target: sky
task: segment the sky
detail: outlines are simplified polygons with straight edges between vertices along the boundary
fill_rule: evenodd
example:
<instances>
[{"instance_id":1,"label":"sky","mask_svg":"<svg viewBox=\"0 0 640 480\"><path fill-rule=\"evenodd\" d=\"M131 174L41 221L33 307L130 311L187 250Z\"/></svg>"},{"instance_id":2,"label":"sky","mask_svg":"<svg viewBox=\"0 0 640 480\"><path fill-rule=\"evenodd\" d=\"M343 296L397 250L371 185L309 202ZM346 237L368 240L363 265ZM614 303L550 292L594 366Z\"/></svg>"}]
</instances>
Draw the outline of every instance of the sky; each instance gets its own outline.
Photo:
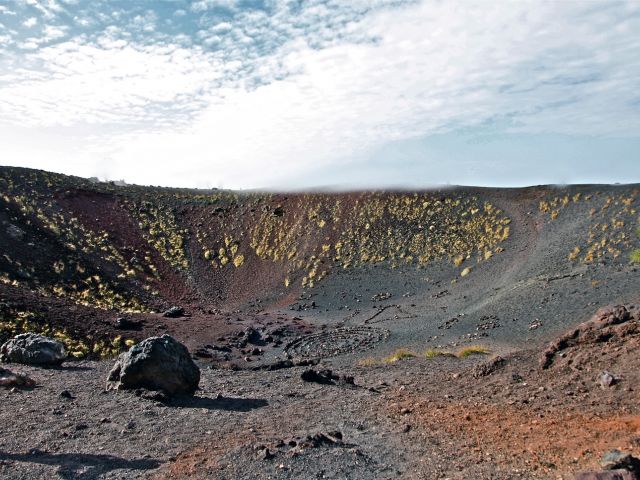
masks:
<instances>
[{"instance_id":1,"label":"sky","mask_svg":"<svg viewBox=\"0 0 640 480\"><path fill-rule=\"evenodd\" d=\"M0 163L145 185L246 189L267 188L354 187L358 188L423 187L444 184L514 186L549 183L640 183L640 1L439 0L0 0Z\"/></svg>"}]
</instances>

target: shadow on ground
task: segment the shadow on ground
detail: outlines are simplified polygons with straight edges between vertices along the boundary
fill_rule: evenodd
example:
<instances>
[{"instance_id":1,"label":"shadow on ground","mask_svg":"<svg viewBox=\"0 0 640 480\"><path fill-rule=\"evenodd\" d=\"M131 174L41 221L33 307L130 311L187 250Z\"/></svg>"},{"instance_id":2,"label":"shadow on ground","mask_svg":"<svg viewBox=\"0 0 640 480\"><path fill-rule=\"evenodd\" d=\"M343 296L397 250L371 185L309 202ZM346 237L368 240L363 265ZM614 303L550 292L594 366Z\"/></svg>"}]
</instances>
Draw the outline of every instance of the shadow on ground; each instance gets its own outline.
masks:
<instances>
[{"instance_id":1,"label":"shadow on ground","mask_svg":"<svg viewBox=\"0 0 640 480\"><path fill-rule=\"evenodd\" d=\"M166 404L169 406L185 408L201 408L215 410L246 412L267 406L268 402L263 399L241 398L233 398L219 397L215 398L203 397L177 397L169 400Z\"/></svg>"},{"instance_id":2,"label":"shadow on ground","mask_svg":"<svg viewBox=\"0 0 640 480\"><path fill-rule=\"evenodd\" d=\"M0 451L0 461L32 463L58 467L57 474L60 478L69 479L89 480L96 479L108 472L119 469L136 470L148 470L158 468L161 464L160 460L150 459L144 459L130 460L110 455L84 454L77 453L61 454L54 454L36 450L25 454L11 453Z\"/></svg>"}]
</instances>

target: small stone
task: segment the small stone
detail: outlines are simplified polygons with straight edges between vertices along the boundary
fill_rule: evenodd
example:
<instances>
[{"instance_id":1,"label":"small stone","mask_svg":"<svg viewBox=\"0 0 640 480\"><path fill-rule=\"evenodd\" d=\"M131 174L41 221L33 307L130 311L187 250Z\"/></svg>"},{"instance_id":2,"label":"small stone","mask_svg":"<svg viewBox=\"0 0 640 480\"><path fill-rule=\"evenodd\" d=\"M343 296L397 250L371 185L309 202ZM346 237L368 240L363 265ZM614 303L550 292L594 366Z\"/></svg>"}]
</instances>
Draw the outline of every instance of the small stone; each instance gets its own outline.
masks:
<instances>
[{"instance_id":1,"label":"small stone","mask_svg":"<svg viewBox=\"0 0 640 480\"><path fill-rule=\"evenodd\" d=\"M600 374L599 379L600 386L603 388L608 388L616 384L618 380L614 375L607 371L605 371Z\"/></svg>"},{"instance_id":2,"label":"small stone","mask_svg":"<svg viewBox=\"0 0 640 480\"><path fill-rule=\"evenodd\" d=\"M267 448L266 447L258 451L256 458L257 459L263 461L265 461L274 458L274 454Z\"/></svg>"}]
</instances>

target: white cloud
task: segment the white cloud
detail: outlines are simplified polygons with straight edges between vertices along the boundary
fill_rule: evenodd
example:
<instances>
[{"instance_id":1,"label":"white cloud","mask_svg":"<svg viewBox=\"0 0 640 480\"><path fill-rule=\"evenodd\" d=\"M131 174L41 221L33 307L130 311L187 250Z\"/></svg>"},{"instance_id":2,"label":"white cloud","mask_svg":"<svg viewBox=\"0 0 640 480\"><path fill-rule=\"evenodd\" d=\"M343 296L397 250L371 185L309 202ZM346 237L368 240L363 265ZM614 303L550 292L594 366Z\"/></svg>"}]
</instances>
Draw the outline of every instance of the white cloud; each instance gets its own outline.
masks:
<instances>
[{"instance_id":1,"label":"white cloud","mask_svg":"<svg viewBox=\"0 0 640 480\"><path fill-rule=\"evenodd\" d=\"M89 18L85 17L75 16L73 19L75 23L83 27L86 27L92 24L94 22Z\"/></svg>"},{"instance_id":2,"label":"white cloud","mask_svg":"<svg viewBox=\"0 0 640 480\"><path fill-rule=\"evenodd\" d=\"M222 22L212 26L209 30L210 32L215 33L225 33L231 31L233 27L231 23L227 22Z\"/></svg>"},{"instance_id":3,"label":"white cloud","mask_svg":"<svg viewBox=\"0 0 640 480\"><path fill-rule=\"evenodd\" d=\"M134 29L138 29L148 33L155 31L156 25L157 17L153 11L148 11L143 15L137 15L133 18L131 23ZM120 14L115 12L114 13L114 18L118 18Z\"/></svg>"},{"instance_id":4,"label":"white cloud","mask_svg":"<svg viewBox=\"0 0 640 480\"><path fill-rule=\"evenodd\" d=\"M37 18L33 17L30 17L30 18L23 22L23 25L28 28L31 28L35 26L38 22Z\"/></svg>"},{"instance_id":5,"label":"white cloud","mask_svg":"<svg viewBox=\"0 0 640 480\"><path fill-rule=\"evenodd\" d=\"M28 38L23 42L22 42L17 46L23 50L37 50L40 44L40 39L36 38Z\"/></svg>"},{"instance_id":6,"label":"white cloud","mask_svg":"<svg viewBox=\"0 0 640 480\"><path fill-rule=\"evenodd\" d=\"M0 111L4 119L11 119L14 125L48 126L86 124L121 125L121 129L141 128L155 130L160 119L175 125L182 124L201 99L196 98L224 73L224 67L198 49L186 49L172 45L143 47L129 44L122 40L110 40L105 38L100 47L70 41L43 48L23 59L25 65L42 63L47 66L45 72L7 71L3 76L9 85L0 89Z\"/></svg>"},{"instance_id":7,"label":"white cloud","mask_svg":"<svg viewBox=\"0 0 640 480\"><path fill-rule=\"evenodd\" d=\"M64 11L63 7L55 0L20 0L23 2L39 11L46 19L52 19L56 17L56 15Z\"/></svg>"},{"instance_id":8,"label":"white cloud","mask_svg":"<svg viewBox=\"0 0 640 480\"><path fill-rule=\"evenodd\" d=\"M212 8L225 8L230 9L235 7L238 2L235 0L201 0L194 2L191 6L192 11L197 12L202 12Z\"/></svg>"},{"instance_id":9,"label":"white cloud","mask_svg":"<svg viewBox=\"0 0 640 480\"><path fill-rule=\"evenodd\" d=\"M211 21L192 39L184 34L146 45L132 38L125 25L111 25L97 41L76 38L14 58L0 73L0 117L5 124L38 130L63 127L85 130L86 149L96 158L103 158L115 176L144 183L194 185L195 181L237 187L280 184L290 177L364 158L390 142L497 123L504 132L637 137L640 133L639 96L636 89L640 66L640 5L633 2L610 4L570 2L421 2L398 6L396 2L310 3L295 13L285 0L269 2L270 12L239 10L230 21ZM224 0L195 2L191 8L199 13L216 6L235 8L236 2ZM137 28L158 24L155 16L139 16ZM212 50L193 44L199 39Z\"/></svg>"},{"instance_id":10,"label":"white cloud","mask_svg":"<svg viewBox=\"0 0 640 480\"><path fill-rule=\"evenodd\" d=\"M43 30L43 41L50 41L59 39L65 36L68 29L67 27L56 26L52 25L47 25Z\"/></svg>"},{"instance_id":11,"label":"white cloud","mask_svg":"<svg viewBox=\"0 0 640 480\"><path fill-rule=\"evenodd\" d=\"M6 6L0 5L0 14L1 12L4 15L16 16L16 12L8 9Z\"/></svg>"}]
</instances>

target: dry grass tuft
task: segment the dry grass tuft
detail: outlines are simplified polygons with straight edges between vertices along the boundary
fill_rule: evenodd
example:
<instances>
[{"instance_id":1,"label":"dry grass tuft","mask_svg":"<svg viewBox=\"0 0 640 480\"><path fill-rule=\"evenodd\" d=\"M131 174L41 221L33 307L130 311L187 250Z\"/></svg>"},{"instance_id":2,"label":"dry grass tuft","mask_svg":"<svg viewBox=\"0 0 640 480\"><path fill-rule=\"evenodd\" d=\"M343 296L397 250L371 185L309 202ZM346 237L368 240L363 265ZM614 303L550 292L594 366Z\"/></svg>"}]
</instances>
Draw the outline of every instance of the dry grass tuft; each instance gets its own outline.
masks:
<instances>
[{"instance_id":1,"label":"dry grass tuft","mask_svg":"<svg viewBox=\"0 0 640 480\"><path fill-rule=\"evenodd\" d=\"M429 349L424 352L424 357L428 359L431 359L442 356L445 357L455 357L455 355L449 352L442 351L442 350L433 349Z\"/></svg>"},{"instance_id":2,"label":"dry grass tuft","mask_svg":"<svg viewBox=\"0 0 640 480\"><path fill-rule=\"evenodd\" d=\"M460 349L455 355L459 358L465 358L472 355L481 354L489 354L490 350L482 346L476 345L475 346L471 346Z\"/></svg>"},{"instance_id":3,"label":"dry grass tuft","mask_svg":"<svg viewBox=\"0 0 640 480\"><path fill-rule=\"evenodd\" d=\"M359 360L358 363L359 366L366 366L364 367L372 366L376 365L379 362L373 357L368 357Z\"/></svg>"},{"instance_id":4,"label":"dry grass tuft","mask_svg":"<svg viewBox=\"0 0 640 480\"><path fill-rule=\"evenodd\" d=\"M393 363L410 358L416 357L415 353L407 349L403 348L399 348L391 355L383 359L383 362L388 364Z\"/></svg>"}]
</instances>

